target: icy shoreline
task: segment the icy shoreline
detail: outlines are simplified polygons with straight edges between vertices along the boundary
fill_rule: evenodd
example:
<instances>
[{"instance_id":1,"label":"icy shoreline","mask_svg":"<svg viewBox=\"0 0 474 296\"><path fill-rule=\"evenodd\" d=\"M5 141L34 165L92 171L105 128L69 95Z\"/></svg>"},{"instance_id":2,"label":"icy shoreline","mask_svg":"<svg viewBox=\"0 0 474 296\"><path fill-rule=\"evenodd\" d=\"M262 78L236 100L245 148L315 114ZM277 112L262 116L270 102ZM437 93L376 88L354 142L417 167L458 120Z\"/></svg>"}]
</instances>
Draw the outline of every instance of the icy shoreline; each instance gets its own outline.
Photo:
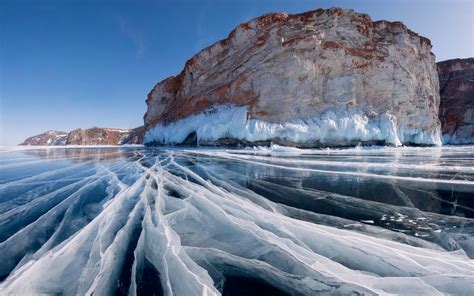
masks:
<instances>
[{"instance_id":1,"label":"icy shoreline","mask_svg":"<svg viewBox=\"0 0 474 296\"><path fill-rule=\"evenodd\" d=\"M355 146L360 143L365 144L383 144L396 146L407 145L441 146L441 139L438 131L434 133L397 125L395 117L389 114L381 114L370 118L360 111L355 110L349 111L328 111L317 117L278 124L255 119L248 119L248 110L247 106L239 107L225 105L210 109L203 113L190 116L172 123L156 125L145 133L144 143L150 145L156 144L160 145L187 144L194 143L198 145L221 145L241 143L251 145L268 144L273 143L281 145L307 148L331 146Z\"/></svg>"}]
</instances>

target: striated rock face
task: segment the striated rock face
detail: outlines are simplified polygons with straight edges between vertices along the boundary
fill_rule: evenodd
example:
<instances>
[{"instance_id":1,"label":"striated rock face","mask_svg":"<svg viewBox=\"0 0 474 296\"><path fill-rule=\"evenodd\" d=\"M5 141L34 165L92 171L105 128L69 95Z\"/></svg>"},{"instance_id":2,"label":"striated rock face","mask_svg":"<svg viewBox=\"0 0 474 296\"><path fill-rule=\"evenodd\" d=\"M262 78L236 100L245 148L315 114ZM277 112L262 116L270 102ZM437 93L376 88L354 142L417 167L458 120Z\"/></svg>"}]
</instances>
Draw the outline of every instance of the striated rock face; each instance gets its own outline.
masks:
<instances>
[{"instance_id":1,"label":"striated rock face","mask_svg":"<svg viewBox=\"0 0 474 296\"><path fill-rule=\"evenodd\" d=\"M401 22L372 21L368 15L337 8L296 14L272 13L240 25L229 34L228 38L218 42L201 51L188 61L180 74L161 81L150 92L146 101L148 108L144 118L146 143L174 144L195 139L199 144L214 144L236 142L263 143L268 141L298 146L327 146L350 145L360 142L372 142L394 144L417 144L440 145L438 110L439 102L439 87L437 71L429 40L409 30Z\"/></svg>"},{"instance_id":2,"label":"striated rock face","mask_svg":"<svg viewBox=\"0 0 474 296\"><path fill-rule=\"evenodd\" d=\"M26 139L21 145L113 145L136 144L143 144L144 127L142 126L132 129L97 128L83 129L76 129L68 133L51 131Z\"/></svg>"},{"instance_id":3,"label":"striated rock face","mask_svg":"<svg viewBox=\"0 0 474 296\"><path fill-rule=\"evenodd\" d=\"M474 58L466 59L455 59L437 63L440 82L440 92L441 98L439 114L442 126L443 139L443 143L448 144L465 144L474 143Z\"/></svg>"},{"instance_id":4,"label":"striated rock face","mask_svg":"<svg viewBox=\"0 0 474 296\"><path fill-rule=\"evenodd\" d=\"M89 129L77 129L70 132L67 139L67 145L112 145L135 144L140 144L143 142L142 133L140 132L143 128L129 129L123 129L101 128L91 128Z\"/></svg>"},{"instance_id":5,"label":"striated rock face","mask_svg":"<svg viewBox=\"0 0 474 296\"><path fill-rule=\"evenodd\" d=\"M67 139L68 133L60 131L57 131L51 130L44 133L27 138L24 142L19 145L24 145L28 146L32 145L39 146L48 146L65 145Z\"/></svg>"}]
</instances>

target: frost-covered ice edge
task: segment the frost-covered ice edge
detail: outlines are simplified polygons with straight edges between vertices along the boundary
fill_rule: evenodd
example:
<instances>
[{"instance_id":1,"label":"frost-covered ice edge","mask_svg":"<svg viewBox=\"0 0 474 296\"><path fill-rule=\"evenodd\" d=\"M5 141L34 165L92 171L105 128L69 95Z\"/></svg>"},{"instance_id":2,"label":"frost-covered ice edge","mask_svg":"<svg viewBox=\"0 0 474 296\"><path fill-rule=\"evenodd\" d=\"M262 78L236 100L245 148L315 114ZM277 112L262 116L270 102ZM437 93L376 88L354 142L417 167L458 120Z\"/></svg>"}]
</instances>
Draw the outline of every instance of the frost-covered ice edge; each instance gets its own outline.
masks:
<instances>
[{"instance_id":1,"label":"frost-covered ice edge","mask_svg":"<svg viewBox=\"0 0 474 296\"><path fill-rule=\"evenodd\" d=\"M161 144L181 144L191 133L196 132L198 144L204 142L209 143L225 138L230 138L252 142L261 141L270 141L274 139L283 139L290 142L303 144L308 143L323 143L343 144L358 141L363 142L380 141L390 145L399 146L406 144L431 145L441 146L440 131L426 131L416 128L410 128L397 124L396 117L388 113L380 114L370 118L361 111L356 109L327 111L320 115L315 117L283 123L272 123L256 119L248 119L248 106L239 107L222 105L207 110L202 113L193 115L175 122L164 124L158 124L146 132L144 142L145 144L155 142Z\"/></svg>"}]
</instances>

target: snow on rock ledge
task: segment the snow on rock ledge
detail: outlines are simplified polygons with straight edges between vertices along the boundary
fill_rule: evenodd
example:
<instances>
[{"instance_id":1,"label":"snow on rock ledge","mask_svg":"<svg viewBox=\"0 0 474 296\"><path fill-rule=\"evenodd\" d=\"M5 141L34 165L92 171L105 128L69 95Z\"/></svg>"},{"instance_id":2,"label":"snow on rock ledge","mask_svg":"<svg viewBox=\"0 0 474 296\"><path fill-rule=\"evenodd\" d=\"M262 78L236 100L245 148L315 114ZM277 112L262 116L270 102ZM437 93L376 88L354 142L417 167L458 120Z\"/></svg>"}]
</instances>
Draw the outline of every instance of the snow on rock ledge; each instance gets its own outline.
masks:
<instances>
[{"instance_id":1,"label":"snow on rock ledge","mask_svg":"<svg viewBox=\"0 0 474 296\"><path fill-rule=\"evenodd\" d=\"M203 144L229 144L237 140L251 142L269 141L305 147L312 146L354 145L360 142L377 142L397 145L406 144L440 145L440 123L438 117L439 95L439 82L430 41L409 30L401 22L372 21L368 15L337 8L325 10L321 9L300 14L271 13L240 25L224 39L201 51L188 61L180 74L166 79L156 85L147 97L148 108L144 118L146 132L145 143L168 144L199 142Z\"/></svg>"}]
</instances>

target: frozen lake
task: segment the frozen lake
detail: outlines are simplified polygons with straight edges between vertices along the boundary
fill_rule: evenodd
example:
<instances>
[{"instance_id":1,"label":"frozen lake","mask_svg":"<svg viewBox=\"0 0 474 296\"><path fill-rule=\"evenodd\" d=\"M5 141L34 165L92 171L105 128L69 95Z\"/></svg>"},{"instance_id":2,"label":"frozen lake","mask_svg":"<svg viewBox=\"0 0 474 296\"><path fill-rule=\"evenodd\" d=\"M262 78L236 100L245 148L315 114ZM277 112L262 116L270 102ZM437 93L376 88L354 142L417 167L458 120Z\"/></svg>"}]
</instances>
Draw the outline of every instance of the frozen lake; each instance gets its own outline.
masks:
<instances>
[{"instance_id":1,"label":"frozen lake","mask_svg":"<svg viewBox=\"0 0 474 296\"><path fill-rule=\"evenodd\" d=\"M435 295L440 294L469 295L474 289L474 146L431 148L364 148L320 150L304 150L274 146L270 148L245 149L110 147L80 148L0 148L0 294L130 295L283 295L348 294L352 293L379 294Z\"/></svg>"}]
</instances>

